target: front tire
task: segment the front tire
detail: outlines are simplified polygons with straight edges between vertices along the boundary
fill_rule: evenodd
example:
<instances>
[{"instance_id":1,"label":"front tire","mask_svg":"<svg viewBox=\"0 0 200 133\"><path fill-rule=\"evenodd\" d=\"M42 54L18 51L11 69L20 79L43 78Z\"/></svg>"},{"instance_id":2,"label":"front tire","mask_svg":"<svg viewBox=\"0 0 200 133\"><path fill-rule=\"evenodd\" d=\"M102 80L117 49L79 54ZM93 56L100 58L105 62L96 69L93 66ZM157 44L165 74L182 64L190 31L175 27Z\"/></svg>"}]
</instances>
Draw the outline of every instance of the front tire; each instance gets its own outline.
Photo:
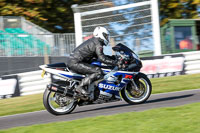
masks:
<instances>
[{"instance_id":1,"label":"front tire","mask_svg":"<svg viewBox=\"0 0 200 133\"><path fill-rule=\"evenodd\" d=\"M150 97L152 89L152 86L150 81L146 75L142 73L139 73L134 79L134 80L138 87L138 89L136 89L135 85L131 82L128 84L127 85L124 89L122 89L121 93L122 97L127 103L132 104L138 104L143 103Z\"/></svg>"},{"instance_id":2,"label":"front tire","mask_svg":"<svg viewBox=\"0 0 200 133\"><path fill-rule=\"evenodd\" d=\"M48 112L49 112L54 115L63 115L71 113L76 107L77 106L77 102L72 98L70 98L66 97L61 94L55 92L49 91L51 90L46 89L43 95L43 102L44 106Z\"/></svg>"}]
</instances>

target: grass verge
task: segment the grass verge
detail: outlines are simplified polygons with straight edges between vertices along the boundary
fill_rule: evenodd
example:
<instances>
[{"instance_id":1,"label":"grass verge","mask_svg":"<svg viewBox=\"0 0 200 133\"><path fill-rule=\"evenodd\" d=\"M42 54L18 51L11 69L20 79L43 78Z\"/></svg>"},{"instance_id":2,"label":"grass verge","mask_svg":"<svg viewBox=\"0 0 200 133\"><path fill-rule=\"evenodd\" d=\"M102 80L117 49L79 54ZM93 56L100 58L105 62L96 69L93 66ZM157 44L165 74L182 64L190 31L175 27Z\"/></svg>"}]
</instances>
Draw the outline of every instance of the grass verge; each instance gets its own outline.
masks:
<instances>
[{"instance_id":1,"label":"grass verge","mask_svg":"<svg viewBox=\"0 0 200 133\"><path fill-rule=\"evenodd\" d=\"M175 107L169 108L162 108L149 110L142 112L133 112L120 114L109 116L102 116L77 120L66 122L60 122L45 124L36 125L24 127L19 127L0 131L0 133L36 133L40 132L45 133L58 133L62 132L71 133L113 133L133 133L131 132L138 133L199 133L200 129L200 103L193 103L195 104L190 104L182 106Z\"/></svg>"},{"instance_id":2,"label":"grass verge","mask_svg":"<svg viewBox=\"0 0 200 133\"><path fill-rule=\"evenodd\" d=\"M34 94L36 95L32 95L17 97L8 99L4 99L0 100L0 116L10 115L22 113L37 111L45 109L44 108L42 101L42 94Z\"/></svg>"},{"instance_id":3,"label":"grass verge","mask_svg":"<svg viewBox=\"0 0 200 133\"><path fill-rule=\"evenodd\" d=\"M200 74L194 74L190 75L184 75L169 77L157 78L151 79L152 84L153 88L152 89L154 94L157 93L169 92L178 91L194 89L196 89L200 88Z\"/></svg>"},{"instance_id":4,"label":"grass verge","mask_svg":"<svg viewBox=\"0 0 200 133\"><path fill-rule=\"evenodd\" d=\"M194 74L192 75L186 75L170 77L159 78L151 79L153 89L152 93L158 93L169 92L185 90L192 89L196 89L200 88L200 84L199 80L200 78L200 74ZM42 110L44 109L42 101L42 94L38 94L34 95L31 95L7 99L0 100L0 105L1 107L0 112L0 116L10 115L15 114L29 112L37 111Z\"/></svg>"}]
</instances>

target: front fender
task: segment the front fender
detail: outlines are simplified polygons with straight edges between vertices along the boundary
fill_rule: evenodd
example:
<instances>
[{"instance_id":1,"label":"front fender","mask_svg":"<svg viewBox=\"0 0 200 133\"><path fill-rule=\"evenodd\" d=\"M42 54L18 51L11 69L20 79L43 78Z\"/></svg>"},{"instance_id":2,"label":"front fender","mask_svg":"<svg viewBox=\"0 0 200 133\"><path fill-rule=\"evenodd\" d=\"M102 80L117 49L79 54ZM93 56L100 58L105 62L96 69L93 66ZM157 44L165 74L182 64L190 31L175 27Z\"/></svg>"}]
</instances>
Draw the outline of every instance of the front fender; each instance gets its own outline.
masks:
<instances>
[{"instance_id":1,"label":"front fender","mask_svg":"<svg viewBox=\"0 0 200 133\"><path fill-rule=\"evenodd\" d=\"M127 78L123 78L121 82L123 85L121 87L120 91L124 88L130 83L132 83L137 86L139 86L139 78L144 77L142 78L147 78L147 75L143 73L139 72L135 72L133 77L132 78L128 78L127 80Z\"/></svg>"}]
</instances>

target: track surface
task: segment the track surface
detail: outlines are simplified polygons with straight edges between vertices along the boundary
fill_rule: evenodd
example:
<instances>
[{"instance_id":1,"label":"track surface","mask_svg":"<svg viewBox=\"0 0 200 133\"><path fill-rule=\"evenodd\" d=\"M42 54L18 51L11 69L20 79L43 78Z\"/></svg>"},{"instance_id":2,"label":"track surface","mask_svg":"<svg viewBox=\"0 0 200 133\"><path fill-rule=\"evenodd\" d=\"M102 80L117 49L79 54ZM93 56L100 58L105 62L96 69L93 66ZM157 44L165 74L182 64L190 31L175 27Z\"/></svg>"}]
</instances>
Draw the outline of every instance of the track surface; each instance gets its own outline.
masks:
<instances>
[{"instance_id":1,"label":"track surface","mask_svg":"<svg viewBox=\"0 0 200 133\"><path fill-rule=\"evenodd\" d=\"M148 110L148 109L164 107L170 107L187 104L196 102L200 102L200 89L195 89L197 90L192 90L176 92L157 94L151 95L151 96L147 102L143 104L134 105L130 105L122 101L115 102L102 104L90 105L79 107L76 108L71 114L60 116L56 116L52 115L46 111L40 111L29 113L20 114L0 117L0 130L19 126L24 126L37 124L54 122L59 121L67 121L74 120L87 117L92 117L102 115L109 115L126 112L130 112Z\"/></svg>"}]
</instances>

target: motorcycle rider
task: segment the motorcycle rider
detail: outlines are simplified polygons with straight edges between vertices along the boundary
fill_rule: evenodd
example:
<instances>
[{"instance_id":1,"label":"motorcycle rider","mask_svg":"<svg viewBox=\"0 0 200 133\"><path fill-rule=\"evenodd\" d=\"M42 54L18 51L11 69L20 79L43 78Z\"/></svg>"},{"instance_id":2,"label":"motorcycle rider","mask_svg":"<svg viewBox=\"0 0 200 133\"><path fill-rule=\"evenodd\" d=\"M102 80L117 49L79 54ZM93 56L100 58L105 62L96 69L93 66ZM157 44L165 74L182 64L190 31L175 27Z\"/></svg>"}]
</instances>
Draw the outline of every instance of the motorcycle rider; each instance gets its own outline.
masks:
<instances>
[{"instance_id":1,"label":"motorcycle rider","mask_svg":"<svg viewBox=\"0 0 200 133\"><path fill-rule=\"evenodd\" d=\"M118 63L117 61L113 59L108 57L109 56L104 55L103 51L103 47L104 45L106 46L108 45L110 40L110 36L108 31L106 28L102 27L96 27L94 30L92 38L87 40L78 46L70 55L70 57L67 62L69 68L77 73L81 74L85 74L89 75L85 77L78 86L75 91L79 94L80 94L87 97L89 94L87 90L86 90L84 86L88 85L95 81L100 79L103 78L103 72L100 67L94 66L89 63L91 63L93 58L95 58L99 60L103 63L108 64L113 66L117 64Z\"/></svg>"}]
</instances>

